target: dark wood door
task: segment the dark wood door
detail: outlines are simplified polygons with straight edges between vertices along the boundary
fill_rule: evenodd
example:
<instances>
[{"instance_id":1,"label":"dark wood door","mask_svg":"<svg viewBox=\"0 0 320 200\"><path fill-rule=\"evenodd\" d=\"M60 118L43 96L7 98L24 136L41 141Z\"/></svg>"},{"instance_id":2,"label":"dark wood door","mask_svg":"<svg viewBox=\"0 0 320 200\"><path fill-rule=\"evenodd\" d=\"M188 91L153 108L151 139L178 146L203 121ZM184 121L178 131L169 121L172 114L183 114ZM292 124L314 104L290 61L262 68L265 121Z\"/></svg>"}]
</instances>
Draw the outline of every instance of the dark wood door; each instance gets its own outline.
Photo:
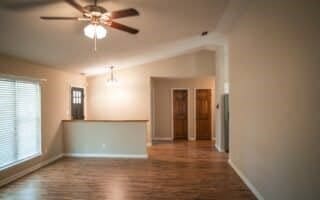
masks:
<instances>
[{"instance_id":1,"label":"dark wood door","mask_svg":"<svg viewBox=\"0 0 320 200\"><path fill-rule=\"evenodd\" d=\"M72 87L71 90L71 109L72 119L75 120L80 120L84 119L84 90L85 89L81 88Z\"/></svg>"},{"instance_id":2,"label":"dark wood door","mask_svg":"<svg viewBox=\"0 0 320 200\"><path fill-rule=\"evenodd\" d=\"M174 90L173 93L173 123L174 135L174 139L187 139L188 137L188 94L187 90Z\"/></svg>"},{"instance_id":3,"label":"dark wood door","mask_svg":"<svg viewBox=\"0 0 320 200\"><path fill-rule=\"evenodd\" d=\"M200 89L196 90L196 136L197 140L211 140L212 132L212 123L211 98L211 90L209 89Z\"/></svg>"}]
</instances>

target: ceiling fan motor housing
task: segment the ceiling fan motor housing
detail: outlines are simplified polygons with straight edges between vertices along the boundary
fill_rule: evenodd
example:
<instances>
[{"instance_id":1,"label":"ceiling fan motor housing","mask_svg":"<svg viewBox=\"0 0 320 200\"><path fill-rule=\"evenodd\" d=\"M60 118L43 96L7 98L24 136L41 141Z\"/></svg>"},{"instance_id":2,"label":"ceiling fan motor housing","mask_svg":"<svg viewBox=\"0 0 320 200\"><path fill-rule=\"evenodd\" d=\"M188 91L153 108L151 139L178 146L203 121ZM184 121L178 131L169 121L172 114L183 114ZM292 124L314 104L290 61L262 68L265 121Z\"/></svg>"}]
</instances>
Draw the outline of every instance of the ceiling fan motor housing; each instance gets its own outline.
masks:
<instances>
[{"instance_id":1,"label":"ceiling fan motor housing","mask_svg":"<svg viewBox=\"0 0 320 200\"><path fill-rule=\"evenodd\" d=\"M76 0L63 0L67 3L82 13L82 17L69 17L43 16L39 17L44 20L71 20L84 21L89 22L89 25L98 25L95 27L102 26L100 27L106 26L122 31L124 31L131 34L136 34L140 31L139 30L122 24L120 23L115 22L114 19L118 19L128 17L139 16L139 12L135 9L134 8L130 8L109 12L104 7L100 6L97 5L97 0L94 1L94 4L91 4L84 7L77 3Z\"/></svg>"},{"instance_id":2,"label":"ceiling fan motor housing","mask_svg":"<svg viewBox=\"0 0 320 200\"><path fill-rule=\"evenodd\" d=\"M83 8L88 11L92 16L100 16L105 13L107 13L107 10L104 8L100 6L90 5L86 6Z\"/></svg>"}]
</instances>

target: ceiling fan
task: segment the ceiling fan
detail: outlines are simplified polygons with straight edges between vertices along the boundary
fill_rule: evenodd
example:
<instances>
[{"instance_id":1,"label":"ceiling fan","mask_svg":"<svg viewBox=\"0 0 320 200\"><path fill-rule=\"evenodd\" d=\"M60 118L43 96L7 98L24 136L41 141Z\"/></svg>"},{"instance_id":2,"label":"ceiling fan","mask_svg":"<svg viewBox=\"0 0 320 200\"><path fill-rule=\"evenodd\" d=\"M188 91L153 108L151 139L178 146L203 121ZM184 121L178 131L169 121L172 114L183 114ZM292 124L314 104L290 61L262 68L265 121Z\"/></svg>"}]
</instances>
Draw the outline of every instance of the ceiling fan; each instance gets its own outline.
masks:
<instances>
[{"instance_id":1,"label":"ceiling fan","mask_svg":"<svg viewBox=\"0 0 320 200\"><path fill-rule=\"evenodd\" d=\"M114 21L116 19L135 16L139 16L139 12L136 9L132 8L125 9L116 11L110 12L102 6L97 5L97 0L93 0L93 4L88 5L83 7L74 0L63 0L67 3L82 13L82 17L71 17L41 16L40 18L44 20L69 20L84 21L89 23L84 29L84 34L88 37L95 40L95 51L96 49L96 40L101 39L105 37L107 32L105 27L109 27L123 31L132 34L137 34L140 30L118 23Z\"/></svg>"}]
</instances>

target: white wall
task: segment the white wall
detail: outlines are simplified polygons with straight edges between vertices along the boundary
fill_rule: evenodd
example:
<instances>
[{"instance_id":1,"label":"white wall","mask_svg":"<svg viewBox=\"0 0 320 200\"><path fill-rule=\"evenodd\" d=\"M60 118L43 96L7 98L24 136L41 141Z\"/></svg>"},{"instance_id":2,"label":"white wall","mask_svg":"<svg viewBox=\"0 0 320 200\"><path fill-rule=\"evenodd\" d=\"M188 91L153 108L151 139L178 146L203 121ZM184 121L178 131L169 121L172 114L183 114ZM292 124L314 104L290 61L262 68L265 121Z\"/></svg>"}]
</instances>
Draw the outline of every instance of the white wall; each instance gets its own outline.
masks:
<instances>
[{"instance_id":1,"label":"white wall","mask_svg":"<svg viewBox=\"0 0 320 200\"><path fill-rule=\"evenodd\" d=\"M146 141L146 122L106 122L102 121L98 122L84 121L72 121L70 122L64 122L64 132L63 136L64 140L64 153L69 156L100 157L116 157L139 158L147 158Z\"/></svg>"},{"instance_id":2,"label":"white wall","mask_svg":"<svg viewBox=\"0 0 320 200\"><path fill-rule=\"evenodd\" d=\"M154 111L153 125L154 129L153 134L153 139L173 139L173 134L172 127L173 129L172 110L172 89L177 88L183 88L188 90L188 138L194 140L196 135L195 136L196 129L196 125L195 117L196 119L195 104L195 89L212 89L212 111L214 112L214 107L215 103L214 99L215 95L214 84L215 86L214 77L202 77L200 78L152 78L152 86L154 90L153 96L154 100L153 113ZM215 137L215 128L215 114L212 117L212 136Z\"/></svg>"},{"instance_id":3,"label":"white wall","mask_svg":"<svg viewBox=\"0 0 320 200\"><path fill-rule=\"evenodd\" d=\"M87 96L88 100L88 119L107 119L115 120L130 119L134 120L139 119L151 120L151 77L193 78L192 77L214 76L215 72L215 54L213 51L201 50L202 51L195 52L180 56L126 69L116 71L115 75L119 82L118 86L112 87L107 87L105 83L106 81L106 76L97 76L88 78L88 92ZM150 143L151 137L151 128L149 123L148 125L148 140Z\"/></svg>"},{"instance_id":4,"label":"white wall","mask_svg":"<svg viewBox=\"0 0 320 200\"><path fill-rule=\"evenodd\" d=\"M320 1L316 0L303 1L299 0L255 0L252 4L245 15L241 17L229 37L230 57L230 137L231 141L230 158L234 164L254 186L264 199L283 200L320 199L320 149L319 145L320 137L320 56L319 52L320 42L319 38L320 32Z\"/></svg>"},{"instance_id":5,"label":"white wall","mask_svg":"<svg viewBox=\"0 0 320 200\"><path fill-rule=\"evenodd\" d=\"M46 81L41 83L41 107L42 147L42 155L28 161L7 169L0 172L0 182L20 172L45 162L62 154L63 150L63 144L62 133L63 135L61 120L70 118L70 86L73 85L81 86L85 87L86 83L86 78L80 75L68 73L57 70L41 65L20 59L4 56L0 56L0 74L6 74L18 76L28 77L36 79L46 79Z\"/></svg>"},{"instance_id":6,"label":"white wall","mask_svg":"<svg viewBox=\"0 0 320 200\"><path fill-rule=\"evenodd\" d=\"M222 45L216 48L216 65L215 94L215 105L213 108L215 109L216 123L215 129L216 135L216 143L215 145L219 151L225 151L224 146L224 139L223 135L226 133L224 133L223 118L223 95L229 93L229 90L226 90L224 86L229 85L229 71L228 54L229 56L228 50L228 46L226 45ZM217 107L216 109L216 105L219 105L218 109Z\"/></svg>"}]
</instances>

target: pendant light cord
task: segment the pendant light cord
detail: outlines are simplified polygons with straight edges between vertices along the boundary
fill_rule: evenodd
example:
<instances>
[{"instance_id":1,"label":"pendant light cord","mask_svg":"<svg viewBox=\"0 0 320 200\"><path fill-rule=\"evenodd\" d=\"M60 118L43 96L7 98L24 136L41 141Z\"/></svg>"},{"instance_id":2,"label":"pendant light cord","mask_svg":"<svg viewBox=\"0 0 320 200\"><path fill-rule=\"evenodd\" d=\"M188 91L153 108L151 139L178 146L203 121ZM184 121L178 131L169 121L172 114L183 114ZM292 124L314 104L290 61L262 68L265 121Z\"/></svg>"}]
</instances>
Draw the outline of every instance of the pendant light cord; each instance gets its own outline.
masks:
<instances>
[{"instance_id":1,"label":"pendant light cord","mask_svg":"<svg viewBox=\"0 0 320 200\"><path fill-rule=\"evenodd\" d=\"M94 50L96 53L97 49L97 26L98 25L94 24L95 29L94 30Z\"/></svg>"}]
</instances>

